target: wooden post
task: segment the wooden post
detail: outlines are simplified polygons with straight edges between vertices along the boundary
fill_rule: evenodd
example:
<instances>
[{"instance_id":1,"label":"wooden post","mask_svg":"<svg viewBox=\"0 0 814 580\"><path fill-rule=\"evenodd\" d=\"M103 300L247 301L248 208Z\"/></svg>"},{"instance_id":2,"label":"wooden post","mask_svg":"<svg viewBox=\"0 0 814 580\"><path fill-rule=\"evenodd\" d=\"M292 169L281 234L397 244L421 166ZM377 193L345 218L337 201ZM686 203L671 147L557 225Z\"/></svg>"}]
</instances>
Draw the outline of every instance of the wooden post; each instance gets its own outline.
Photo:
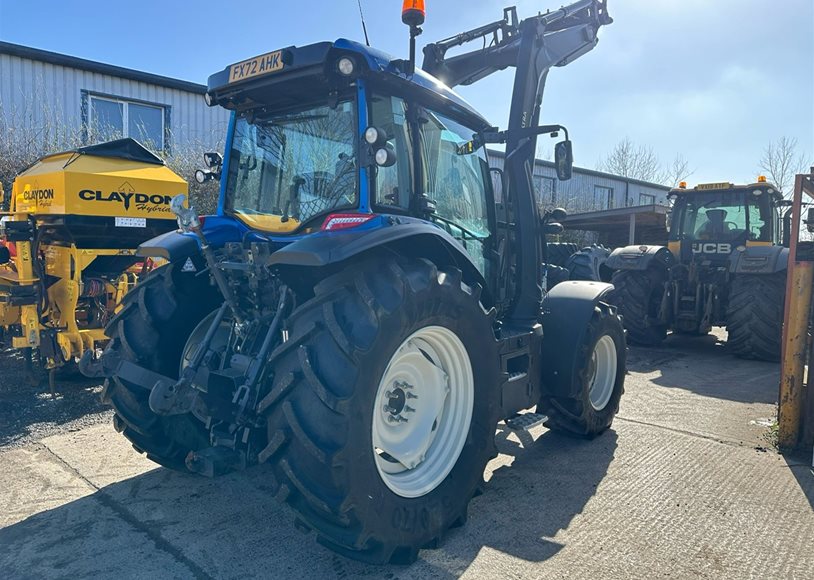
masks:
<instances>
[{"instance_id":1,"label":"wooden post","mask_svg":"<svg viewBox=\"0 0 814 580\"><path fill-rule=\"evenodd\" d=\"M804 379L808 352L808 332L812 301L812 284L814 280L814 262L806 261L799 261L797 252L802 214L802 198L804 192L814 197L814 190L810 176L796 175L793 199L790 244L786 290L782 351L781 376L778 411L779 433L779 446L784 449L792 449L798 446L803 427Z\"/></svg>"},{"instance_id":2,"label":"wooden post","mask_svg":"<svg viewBox=\"0 0 814 580\"><path fill-rule=\"evenodd\" d=\"M629 219L629 239L628 244L631 245L635 244L636 219L636 214L631 212Z\"/></svg>"}]
</instances>

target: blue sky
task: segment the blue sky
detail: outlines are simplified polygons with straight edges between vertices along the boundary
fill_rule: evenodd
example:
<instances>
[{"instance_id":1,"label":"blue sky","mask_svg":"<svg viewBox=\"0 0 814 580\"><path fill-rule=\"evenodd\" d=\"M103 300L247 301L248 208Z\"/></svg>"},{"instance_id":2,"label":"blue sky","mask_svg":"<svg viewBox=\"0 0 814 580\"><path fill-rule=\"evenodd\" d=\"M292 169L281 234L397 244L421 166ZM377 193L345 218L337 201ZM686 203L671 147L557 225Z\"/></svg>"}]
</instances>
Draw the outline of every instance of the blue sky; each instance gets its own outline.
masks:
<instances>
[{"instance_id":1,"label":"blue sky","mask_svg":"<svg viewBox=\"0 0 814 580\"><path fill-rule=\"evenodd\" d=\"M592 168L625 135L636 143L651 146L665 162L681 152L696 171L689 181L751 181L756 174L760 155L767 142L785 135L797 138L801 149L814 159L814 35L814 2L810 0L609 0L609 10L616 22L602 31L599 47L575 63L550 73L541 121L567 124L575 141L576 164ZM237 2L142 0L129 4L95 0L28 1L0 0L0 39L21 44L203 83L210 74L233 62L276 48L344 37L362 39L356 0L298 0L291 2L248 0ZM512 3L492 0L427 0L428 17L420 43L443 38L501 17L503 7ZM407 53L407 30L401 23L399 0L362 0L372 45L401 57ZM511 88L511 73L503 72L459 92L495 124L506 126ZM516 0L520 17L558 6L560 2Z\"/></svg>"}]
</instances>

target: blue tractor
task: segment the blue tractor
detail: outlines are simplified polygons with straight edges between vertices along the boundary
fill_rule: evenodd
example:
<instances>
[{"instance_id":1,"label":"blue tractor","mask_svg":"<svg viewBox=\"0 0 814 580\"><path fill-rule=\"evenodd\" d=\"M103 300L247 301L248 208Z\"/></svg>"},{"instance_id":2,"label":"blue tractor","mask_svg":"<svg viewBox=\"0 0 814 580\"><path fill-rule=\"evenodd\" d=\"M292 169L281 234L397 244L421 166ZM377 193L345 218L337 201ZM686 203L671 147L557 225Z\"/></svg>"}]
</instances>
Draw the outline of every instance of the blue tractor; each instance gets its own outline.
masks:
<instances>
[{"instance_id":1,"label":"blue tractor","mask_svg":"<svg viewBox=\"0 0 814 580\"><path fill-rule=\"evenodd\" d=\"M139 254L168 261L134 289L106 330L111 340L102 358L82 360L85 373L107 377L104 395L115 409L115 426L140 451L163 466L213 476L259 463L269 463L275 495L292 507L323 544L349 557L376 563L413 561L420 548L436 545L447 530L465 522L469 501L482 485L485 465L496 455L495 432L499 421L516 430L539 424L589 439L608 429L618 409L625 376L625 336L619 316L604 300L611 286L600 282L565 282L545 293L546 234L559 232L563 210L539 211L532 188L531 172L538 134L566 135L554 148L560 179L571 177L571 143L563 126L538 124L543 91L550 67L566 65L595 47L599 28L611 22L604 0L585 0L520 21L511 7L500 20L425 47L423 68L415 68L415 39L424 20L423 2L406 1L402 18L410 28L410 58L400 60L350 40L287 47L230 66L209 78L207 103L232 110L224 157L210 153L198 180L221 179L218 214L199 218L180 198L172 203L181 228L142 244ZM498 131L453 90L508 67L516 68L509 127ZM505 168L490 171L485 145L506 144ZM471 41L480 47L469 52L453 50Z\"/></svg>"}]
</instances>

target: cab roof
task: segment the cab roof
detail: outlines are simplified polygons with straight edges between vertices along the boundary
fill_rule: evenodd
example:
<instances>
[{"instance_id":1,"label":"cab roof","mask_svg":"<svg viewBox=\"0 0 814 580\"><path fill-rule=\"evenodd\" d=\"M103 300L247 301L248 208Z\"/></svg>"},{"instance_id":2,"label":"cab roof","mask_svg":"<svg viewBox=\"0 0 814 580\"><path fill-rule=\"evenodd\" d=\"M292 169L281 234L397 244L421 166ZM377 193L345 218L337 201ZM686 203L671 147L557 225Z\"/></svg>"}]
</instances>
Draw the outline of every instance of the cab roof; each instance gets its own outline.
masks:
<instances>
[{"instance_id":1,"label":"cab roof","mask_svg":"<svg viewBox=\"0 0 814 580\"><path fill-rule=\"evenodd\" d=\"M686 195L696 193L723 192L728 192L742 190L748 190L761 189L767 194L780 196L781 194L775 185L764 181L747 184L735 184L728 182L719 182L699 184L692 188L680 187L671 189L667 196Z\"/></svg>"},{"instance_id":2,"label":"cab roof","mask_svg":"<svg viewBox=\"0 0 814 580\"><path fill-rule=\"evenodd\" d=\"M345 55L352 56L365 67L365 74L383 80L411 85L426 92L432 93L480 121L485 128L490 126L487 120L464 99L440 80L417 67L412 75L405 72L405 61L397 59L386 53L351 40L340 38L333 42L321 42L300 47L292 46L232 64L209 77L207 87L207 100L210 105L221 105L228 109L239 109L247 93L264 86L305 77L309 73L316 74L324 71L327 65ZM252 65L252 61L267 57L275 57L279 60L265 72L256 72L257 65ZM235 80L234 68L241 65L255 67L255 73Z\"/></svg>"}]
</instances>

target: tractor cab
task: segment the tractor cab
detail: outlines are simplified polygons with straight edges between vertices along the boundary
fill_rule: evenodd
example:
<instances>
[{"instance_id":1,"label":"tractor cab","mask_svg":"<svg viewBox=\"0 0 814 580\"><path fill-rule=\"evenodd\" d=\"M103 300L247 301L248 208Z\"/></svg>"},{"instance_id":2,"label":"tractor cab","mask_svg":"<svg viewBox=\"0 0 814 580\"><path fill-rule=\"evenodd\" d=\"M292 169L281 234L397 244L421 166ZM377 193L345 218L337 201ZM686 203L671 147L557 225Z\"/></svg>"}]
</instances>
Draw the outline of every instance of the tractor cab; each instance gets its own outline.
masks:
<instances>
[{"instance_id":1,"label":"tractor cab","mask_svg":"<svg viewBox=\"0 0 814 580\"><path fill-rule=\"evenodd\" d=\"M236 220L248 229L287 244L307 235L358 227L369 221L368 227L379 225L375 220L384 214L425 219L436 223L466 248L478 270L485 276L495 223L492 183L484 144L471 146L475 134L490 128L489 123L448 87L422 70L407 71L410 64L360 44L341 39L334 42L287 48L232 65L209 78L208 103L233 110L224 163L219 215ZM201 180L221 175L206 171Z\"/></svg>"},{"instance_id":2,"label":"tractor cab","mask_svg":"<svg viewBox=\"0 0 814 580\"><path fill-rule=\"evenodd\" d=\"M742 247L776 245L780 243L780 215L779 208L782 196L774 186L768 183L761 177L757 183L746 185L734 185L728 182L720 183L702 184L688 190L685 183L669 193L674 200L669 239L669 249L683 263L688 263L697 257L712 264L726 264L733 250Z\"/></svg>"}]
</instances>

